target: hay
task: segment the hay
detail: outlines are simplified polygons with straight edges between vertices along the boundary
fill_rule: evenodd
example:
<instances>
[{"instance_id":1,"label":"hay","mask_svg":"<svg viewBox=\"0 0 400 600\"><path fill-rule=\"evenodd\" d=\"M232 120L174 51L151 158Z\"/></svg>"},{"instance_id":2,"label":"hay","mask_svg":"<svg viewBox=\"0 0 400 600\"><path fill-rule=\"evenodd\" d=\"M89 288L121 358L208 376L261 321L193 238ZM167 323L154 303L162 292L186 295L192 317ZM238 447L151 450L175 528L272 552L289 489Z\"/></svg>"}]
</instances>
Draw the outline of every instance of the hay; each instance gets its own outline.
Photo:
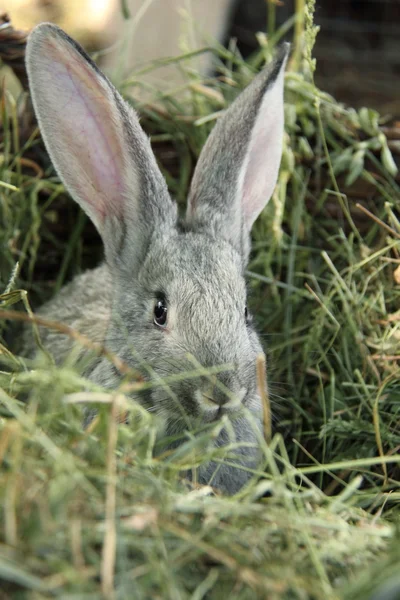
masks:
<instances>
[{"instance_id":1,"label":"hay","mask_svg":"<svg viewBox=\"0 0 400 600\"><path fill-rule=\"evenodd\" d=\"M371 110L346 108L314 86L311 54L313 27L310 17L297 20L295 53L286 78L286 139L279 183L269 206L255 225L252 260L249 267L250 303L268 350L270 399L275 420L272 442L263 446L264 463L248 487L232 499L213 494L211 487L191 489L180 473L210 459L229 461L229 449L212 449L213 428L185 438L179 448L155 459L156 425L152 416L126 396L127 387L107 393L88 383L70 363L58 368L43 354L33 363L20 358L18 324L11 311L32 315L29 302L34 306L57 291L71 275L95 264L101 255L99 238L57 181L29 115L27 104L3 92L0 191L0 270L2 318L1 322L0 421L0 598L153 598L365 599L377 587L398 577L399 543L396 527L399 513L400 317L400 257L399 128ZM173 194L184 203L193 166L215 119L271 55L282 31L276 31L272 37L259 36L260 51L246 64L235 49L214 48L219 64L218 78L203 80L190 69L190 56L180 57L176 64L188 74L188 95L156 95L154 104L138 107ZM86 431L82 428L82 402L99 406L99 415ZM134 105L135 86L140 85L139 71L121 88ZM116 424L119 411L130 413L130 425Z\"/></svg>"}]
</instances>

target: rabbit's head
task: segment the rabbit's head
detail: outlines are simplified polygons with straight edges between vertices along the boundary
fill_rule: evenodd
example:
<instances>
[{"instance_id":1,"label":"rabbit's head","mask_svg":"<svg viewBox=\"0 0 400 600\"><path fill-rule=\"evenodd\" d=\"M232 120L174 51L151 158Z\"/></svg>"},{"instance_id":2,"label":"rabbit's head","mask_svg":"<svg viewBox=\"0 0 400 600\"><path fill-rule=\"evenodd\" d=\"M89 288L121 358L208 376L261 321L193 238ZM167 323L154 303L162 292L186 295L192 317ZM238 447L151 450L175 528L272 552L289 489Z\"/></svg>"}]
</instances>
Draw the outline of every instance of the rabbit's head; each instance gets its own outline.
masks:
<instances>
[{"instance_id":1,"label":"rabbit's head","mask_svg":"<svg viewBox=\"0 0 400 600\"><path fill-rule=\"evenodd\" d=\"M162 416L168 434L180 433L192 423L210 422L225 414L232 417L238 441L254 441L257 436L240 412L244 405L261 423L261 405L257 389L256 360L262 349L247 310L244 272L249 255L251 226L272 194L277 178L281 155L283 134L283 78L288 46L282 45L274 62L256 77L217 122L202 151L191 184L185 218L181 220L136 114L78 45L56 26L43 23L30 34L27 50L27 68L34 107L48 152L60 177L71 194L95 224L104 242L106 259L113 277L113 309L105 344L123 360L141 371L154 385L141 398L146 407ZM115 385L119 376L113 366L102 360L93 371L91 378L106 385ZM225 439L222 433L217 444Z\"/></svg>"}]
</instances>

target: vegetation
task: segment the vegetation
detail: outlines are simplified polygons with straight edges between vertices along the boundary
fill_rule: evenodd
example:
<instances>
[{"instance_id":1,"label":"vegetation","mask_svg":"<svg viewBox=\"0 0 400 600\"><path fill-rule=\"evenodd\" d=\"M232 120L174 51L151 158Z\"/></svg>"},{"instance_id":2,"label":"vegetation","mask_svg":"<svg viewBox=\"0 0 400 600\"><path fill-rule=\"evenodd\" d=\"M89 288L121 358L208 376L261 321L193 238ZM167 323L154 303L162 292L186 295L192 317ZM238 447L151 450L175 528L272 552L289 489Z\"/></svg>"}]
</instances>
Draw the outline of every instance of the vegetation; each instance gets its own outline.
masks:
<instances>
[{"instance_id":1,"label":"vegetation","mask_svg":"<svg viewBox=\"0 0 400 600\"><path fill-rule=\"evenodd\" d=\"M252 260L248 272L251 306L267 348L270 395L275 424L273 440L263 446L264 462L248 487L233 498L223 497L209 487L191 489L180 473L210 459L230 460L209 444L219 424L195 438L189 435L178 449L155 459L156 427L153 417L125 395L126 383L112 393L95 389L70 362L57 368L43 352L33 361L21 357L20 324L40 302L56 293L68 278L101 260L101 244L91 225L65 193L49 162L25 99L4 89L1 105L0 226L0 329L0 598L139 598L200 599L204 598L335 599L364 600L383 585L399 585L400 417L400 194L396 160L399 149L395 127L367 107L357 111L340 104L314 85L311 51L315 35L311 0L295 20L294 50L286 78L286 140L279 182L269 206L255 225ZM154 104L137 105L134 92L142 84L140 71L119 87L139 110L173 194L183 204L197 156L218 115L271 57L275 45L294 23L290 23L268 36L259 35L260 50L246 63L233 44L228 50L213 46L218 76L204 79L190 68L190 53L174 60L187 78L186 93L154 94ZM84 430L83 405L98 404L99 416ZM129 425L116 423L121 404L130 416Z\"/></svg>"}]
</instances>

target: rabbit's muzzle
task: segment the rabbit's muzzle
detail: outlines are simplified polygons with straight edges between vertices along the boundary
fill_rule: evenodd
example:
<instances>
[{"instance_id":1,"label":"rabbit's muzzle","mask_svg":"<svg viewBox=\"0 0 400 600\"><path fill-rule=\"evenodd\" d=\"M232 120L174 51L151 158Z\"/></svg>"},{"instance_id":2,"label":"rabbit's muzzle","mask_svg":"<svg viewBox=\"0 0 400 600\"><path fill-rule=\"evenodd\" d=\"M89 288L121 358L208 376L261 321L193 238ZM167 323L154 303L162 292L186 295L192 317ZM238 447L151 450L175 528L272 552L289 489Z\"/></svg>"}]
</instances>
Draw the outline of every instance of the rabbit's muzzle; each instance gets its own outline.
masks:
<instances>
[{"instance_id":1,"label":"rabbit's muzzle","mask_svg":"<svg viewBox=\"0 0 400 600\"><path fill-rule=\"evenodd\" d=\"M210 415L214 413L219 415L236 412L240 409L248 393L247 388L243 386L235 375L230 372L223 372L216 375L201 378L194 393L194 398L200 411L206 414Z\"/></svg>"},{"instance_id":2,"label":"rabbit's muzzle","mask_svg":"<svg viewBox=\"0 0 400 600\"><path fill-rule=\"evenodd\" d=\"M235 377L228 373L222 373L205 378L200 381L200 388L197 392L197 397L201 396L201 400L205 405L224 406L227 408L228 406L237 408L241 403L246 394L246 390Z\"/></svg>"}]
</instances>

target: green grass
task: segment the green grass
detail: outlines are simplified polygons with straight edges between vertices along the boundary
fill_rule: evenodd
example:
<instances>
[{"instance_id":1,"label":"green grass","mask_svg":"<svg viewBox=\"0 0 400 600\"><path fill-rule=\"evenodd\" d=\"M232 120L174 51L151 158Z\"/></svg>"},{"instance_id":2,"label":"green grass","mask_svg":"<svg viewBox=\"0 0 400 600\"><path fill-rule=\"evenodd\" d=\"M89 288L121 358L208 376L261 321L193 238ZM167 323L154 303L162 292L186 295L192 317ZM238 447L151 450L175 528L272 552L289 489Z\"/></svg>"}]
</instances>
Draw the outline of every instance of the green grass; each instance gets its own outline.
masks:
<instances>
[{"instance_id":1,"label":"green grass","mask_svg":"<svg viewBox=\"0 0 400 600\"><path fill-rule=\"evenodd\" d=\"M312 24L306 20L307 51L302 51L303 30L297 24L294 56L286 78L286 138L279 183L269 206L255 225L253 251L249 271L250 303L267 350L275 434L270 445L263 444L264 463L250 485L233 499L211 494L211 489L190 489L179 473L208 459L229 460L229 454L211 448L214 431L209 429L166 456L153 458L157 424L139 405L129 400L130 425L117 425L112 416L118 409L116 395L107 391L97 419L86 432L82 426L82 406L73 394L84 393L87 402L99 400L99 392L69 364L57 368L43 355L33 363L21 358L19 328L15 319L1 320L0 423L0 598L97 598L101 596L120 598L207 598L332 599L365 600L374 589L398 576L399 555L400 447L400 286L398 282L400 259L400 193L395 164L377 112L346 108L315 87L310 56ZM45 155L37 131L23 131L19 105L6 93L2 106L2 134L0 174L0 277L2 310L30 311L28 300L35 307L56 292L68 278L101 260L99 238L59 183ZM190 67L190 56L181 57L177 64L187 74L187 94L155 95L156 104L138 106L173 195L183 204L196 159L216 118L270 57L281 32L277 31L269 42L259 35L260 49L246 64L235 49L214 48L215 55L226 60L219 64L219 78L203 80ZM125 83L119 86L132 102L142 74L133 73L134 90Z\"/></svg>"}]
</instances>

